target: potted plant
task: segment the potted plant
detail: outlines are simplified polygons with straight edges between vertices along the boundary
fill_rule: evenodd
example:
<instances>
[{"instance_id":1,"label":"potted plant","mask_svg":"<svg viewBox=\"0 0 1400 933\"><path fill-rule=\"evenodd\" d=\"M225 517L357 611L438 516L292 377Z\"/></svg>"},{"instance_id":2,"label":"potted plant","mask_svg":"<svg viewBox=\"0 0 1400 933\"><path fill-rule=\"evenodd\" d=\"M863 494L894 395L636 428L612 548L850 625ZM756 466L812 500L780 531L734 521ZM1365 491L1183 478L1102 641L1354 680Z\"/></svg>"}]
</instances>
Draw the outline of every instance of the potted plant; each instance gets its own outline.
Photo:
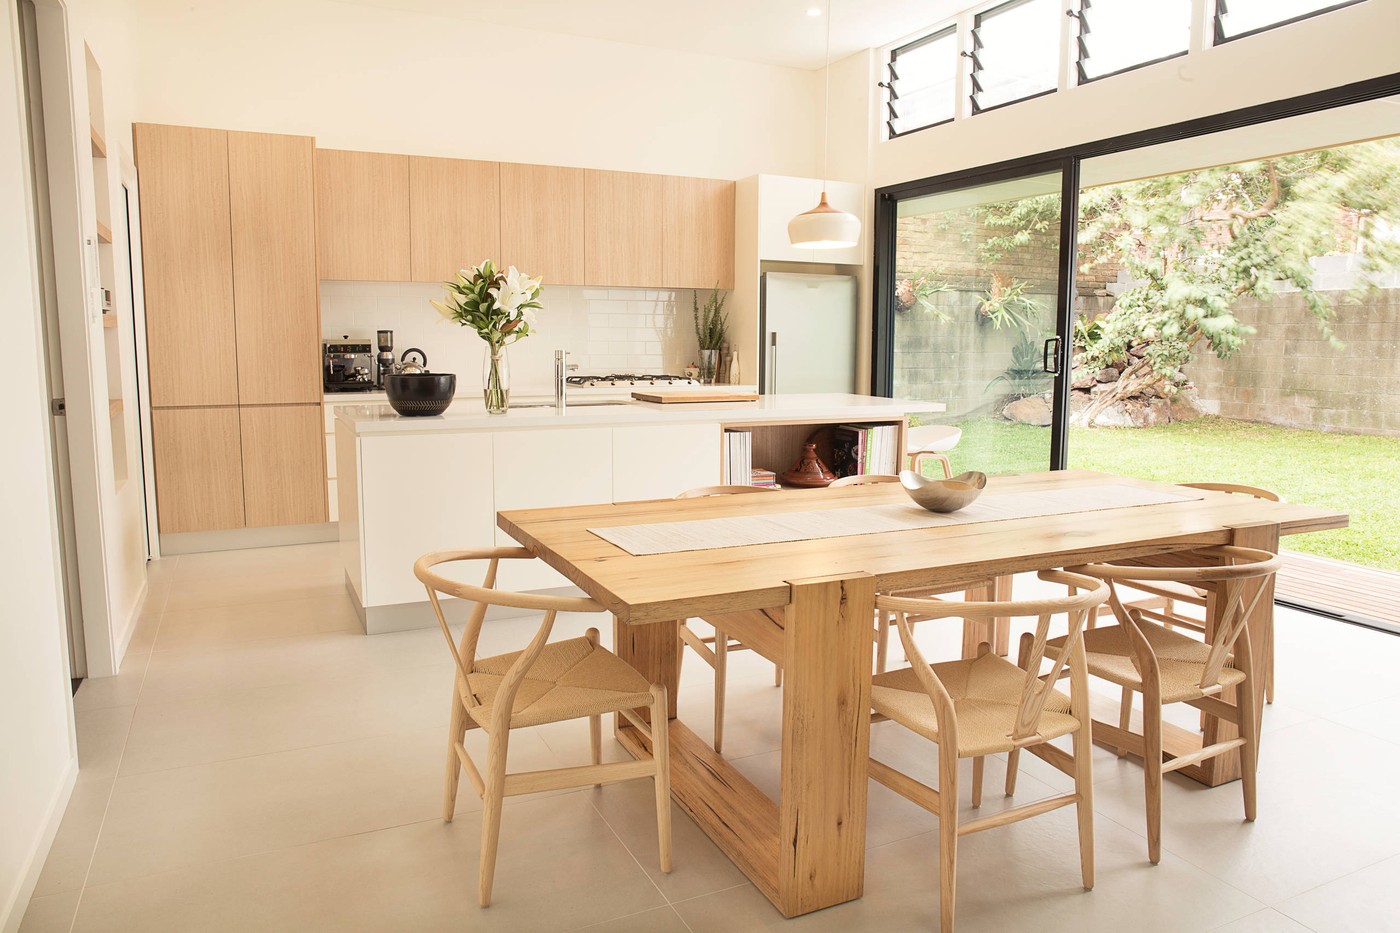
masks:
<instances>
[{"instance_id":1,"label":"potted plant","mask_svg":"<svg viewBox=\"0 0 1400 933\"><path fill-rule=\"evenodd\" d=\"M483 363L483 392L487 413L504 414L509 406L509 369L505 348L533 333L536 323L535 310L540 309L541 279L525 276L512 266L502 274L489 259L477 266L459 271L456 281L443 283L447 294L445 301L430 301L446 320L474 329L486 345Z\"/></svg>"},{"instance_id":2,"label":"potted plant","mask_svg":"<svg viewBox=\"0 0 1400 933\"><path fill-rule=\"evenodd\" d=\"M718 283L703 306L699 303L698 291L693 293L693 313L700 358L700 374L701 382L708 385L716 383L720 354L727 340L727 316L723 309L728 295L719 290Z\"/></svg>"}]
</instances>

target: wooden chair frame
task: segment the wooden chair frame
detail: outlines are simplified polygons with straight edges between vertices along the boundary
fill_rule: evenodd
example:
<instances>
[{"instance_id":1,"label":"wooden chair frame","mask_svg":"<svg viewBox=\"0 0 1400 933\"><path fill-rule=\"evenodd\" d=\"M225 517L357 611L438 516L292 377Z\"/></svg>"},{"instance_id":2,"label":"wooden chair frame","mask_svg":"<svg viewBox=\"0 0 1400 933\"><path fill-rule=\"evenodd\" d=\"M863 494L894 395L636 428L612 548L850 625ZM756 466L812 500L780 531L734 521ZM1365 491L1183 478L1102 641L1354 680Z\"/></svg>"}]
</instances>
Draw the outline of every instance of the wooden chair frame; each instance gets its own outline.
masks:
<instances>
[{"instance_id":1,"label":"wooden chair frame","mask_svg":"<svg viewBox=\"0 0 1400 933\"><path fill-rule=\"evenodd\" d=\"M897 483L901 482L899 475L885 474L857 474L838 478L831 483L827 488L838 488L847 486Z\"/></svg>"},{"instance_id":2,"label":"wooden chair frame","mask_svg":"<svg viewBox=\"0 0 1400 933\"><path fill-rule=\"evenodd\" d=\"M717 753L722 751L727 679L727 655L730 650L755 650L774 664L774 685L781 687L783 680L781 658L776 652L759 649L748 643L732 637L729 633L733 628L767 630L777 624L764 613L756 610L745 613L715 614L699 617L714 628L714 636L702 636L691 629L685 619L678 622L679 652L688 646L715 671L715 686L713 706L713 747ZM697 487L680 493L673 498L682 499L781 491L773 487L732 484Z\"/></svg>"},{"instance_id":3,"label":"wooden chair frame","mask_svg":"<svg viewBox=\"0 0 1400 933\"><path fill-rule=\"evenodd\" d=\"M1190 552L1190 556L1217 560L1216 564L1182 567L1161 567L1100 563L1071 568L1075 572L1107 581L1110 590L1109 603L1130 644L1132 662L1141 681L1143 696L1143 733L1131 733L1129 716L1121 711L1119 728L1096 722L1095 736L1118 749L1120 756L1131 753L1143 759L1149 861L1160 862L1162 781L1165 774L1239 748L1245 820L1256 819L1259 718L1253 687L1253 653L1247 624L1267 588L1259 585L1249 600L1245 598L1246 588L1275 573L1282 562L1278 555L1252 548L1224 545ZM1143 629L1161 618L1161 614L1122 601L1117 589L1161 582L1184 583L1204 590L1207 607L1208 651L1199 682L1201 697L1180 701L1237 726L1239 736L1205 746L1190 754L1164 759L1162 747L1162 685L1158 659ZM1220 677L1228 663L1244 673L1244 681L1233 688L1234 702L1227 701ZM1122 708L1130 713L1130 703Z\"/></svg>"},{"instance_id":4,"label":"wooden chair frame","mask_svg":"<svg viewBox=\"0 0 1400 933\"><path fill-rule=\"evenodd\" d=\"M869 776L939 818L940 838L940 911L942 933L953 931L956 885L957 841L960 836L1002 826L1071 805L1077 808L1082 883L1087 891L1094 885L1091 718L1085 655L1080 637L1092 612L1109 596L1109 588L1098 579L1063 571L1043 571L1039 578L1071 587L1070 596L1018 602L964 602L897 596L876 596L877 608L894 614L901 640L920 684L933 704L938 732L938 788L932 788L871 757ZM1015 807L990 816L959 824L958 800L959 762L958 723L954 700L915 642L908 616L913 614L925 619L954 618L984 622L1010 617L1037 616L1037 628L1023 669L1027 671L1013 730L1007 737L1012 746L1007 779L1007 794L1013 793L1017 751L1024 747L1074 779L1075 792ZM1069 754L1036 734L1050 693L1061 675L1071 677L1070 714L1078 723ZM1051 620L1060 614L1069 617L1069 636L1051 660L1051 670L1045 678L1033 675L1045 658ZM972 804L980 807L984 757L973 757ZM990 650L984 642L980 653Z\"/></svg>"},{"instance_id":5,"label":"wooden chair frame","mask_svg":"<svg viewBox=\"0 0 1400 933\"><path fill-rule=\"evenodd\" d=\"M525 548L500 547L432 552L417 559L413 572L424 585L455 665L443 811L444 822L452 822L463 769L483 802L481 848L479 868L479 904L490 906L504 797L650 777L654 780L661 870L671 871L671 844L667 691L663 684L651 684L650 723L631 709L616 710L647 737L654 751L649 757L604 765L601 760L602 713L589 716L591 765L506 774L505 770L514 703L519 688L545 648L559 612L606 612L605 607L590 598L540 595L502 591L494 588L501 559L535 559ZM478 642L487 608L492 605L543 611L545 617L533 638L507 671L492 701L488 726L482 725L489 738L485 773L479 770L464 746L466 731L479 725L470 710L481 708L470 688L469 674L476 670ZM446 562L488 561L482 587L445 578L431 569ZM439 593L473 602L460 642L454 640L440 602ZM598 651L600 630L589 627L585 635Z\"/></svg>"}]
</instances>

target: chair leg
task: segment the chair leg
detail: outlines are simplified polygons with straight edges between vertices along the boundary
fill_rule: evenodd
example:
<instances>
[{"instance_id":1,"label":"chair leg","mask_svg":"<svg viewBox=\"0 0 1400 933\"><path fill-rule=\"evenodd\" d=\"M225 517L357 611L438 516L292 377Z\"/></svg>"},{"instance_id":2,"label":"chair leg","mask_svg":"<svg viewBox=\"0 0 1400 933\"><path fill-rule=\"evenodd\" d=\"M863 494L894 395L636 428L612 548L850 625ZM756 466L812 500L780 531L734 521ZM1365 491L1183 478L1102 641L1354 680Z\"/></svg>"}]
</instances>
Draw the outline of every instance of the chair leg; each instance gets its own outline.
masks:
<instances>
[{"instance_id":1,"label":"chair leg","mask_svg":"<svg viewBox=\"0 0 1400 933\"><path fill-rule=\"evenodd\" d=\"M664 685L654 684L651 689L653 699L651 710L652 751L656 769L654 777L661 871L670 873L672 867L671 812L669 782L669 748L667 691Z\"/></svg>"},{"instance_id":2,"label":"chair leg","mask_svg":"<svg viewBox=\"0 0 1400 933\"><path fill-rule=\"evenodd\" d=\"M728 635L716 629L714 646L715 670L714 693L714 727L713 746L716 752L722 751L726 688Z\"/></svg>"},{"instance_id":3,"label":"chair leg","mask_svg":"<svg viewBox=\"0 0 1400 933\"><path fill-rule=\"evenodd\" d=\"M1161 855L1161 806L1163 775L1162 770L1162 708L1157 690L1154 685L1144 691L1143 708L1144 776L1146 825L1149 859L1152 864L1159 864Z\"/></svg>"},{"instance_id":4,"label":"chair leg","mask_svg":"<svg viewBox=\"0 0 1400 933\"><path fill-rule=\"evenodd\" d=\"M940 923L941 933L953 933L955 909L958 830L958 762L955 749L940 744L939 765L939 778L940 812L939 816L940 858Z\"/></svg>"},{"instance_id":5,"label":"chair leg","mask_svg":"<svg viewBox=\"0 0 1400 933\"><path fill-rule=\"evenodd\" d=\"M462 764L456 750L456 745L464 741L466 729L466 711L459 696L456 682L454 678L451 715L447 753L443 818L444 822L451 822L454 816L456 799L460 781Z\"/></svg>"},{"instance_id":6,"label":"chair leg","mask_svg":"<svg viewBox=\"0 0 1400 933\"><path fill-rule=\"evenodd\" d=\"M1275 630L1275 622L1271 613L1264 632L1264 655L1263 659L1264 673L1264 688L1265 700L1267 704L1274 704Z\"/></svg>"},{"instance_id":7,"label":"chair leg","mask_svg":"<svg viewBox=\"0 0 1400 933\"><path fill-rule=\"evenodd\" d=\"M977 756L973 761L972 785L971 794L971 804L973 808L981 807L985 760L985 756Z\"/></svg>"},{"instance_id":8,"label":"chair leg","mask_svg":"<svg viewBox=\"0 0 1400 933\"><path fill-rule=\"evenodd\" d=\"M1013 748L1008 754L1005 784L1005 795L1010 796L1014 795L1018 775L1020 748ZM1031 633L1025 631L1019 641L1017 663L1023 670L1027 669L1030 648L1034 639Z\"/></svg>"},{"instance_id":9,"label":"chair leg","mask_svg":"<svg viewBox=\"0 0 1400 933\"><path fill-rule=\"evenodd\" d=\"M483 907L490 907L499 837L503 802L508 739L508 729L490 736L486 773L483 777L485 788L483 796L482 825L479 870L479 904Z\"/></svg>"},{"instance_id":10,"label":"chair leg","mask_svg":"<svg viewBox=\"0 0 1400 933\"><path fill-rule=\"evenodd\" d=\"M1125 685L1122 689L1122 696L1120 704L1120 715L1119 728L1125 732L1130 731L1131 718L1133 705L1133 691ZM1126 749L1120 746L1117 750L1117 755L1120 759L1126 757L1128 753Z\"/></svg>"},{"instance_id":11,"label":"chair leg","mask_svg":"<svg viewBox=\"0 0 1400 933\"><path fill-rule=\"evenodd\" d=\"M1240 748L1241 782L1243 792L1245 819L1250 822L1256 820L1257 806L1257 768L1259 733L1258 711L1252 684L1247 681L1235 687L1240 718L1239 731L1244 743Z\"/></svg>"},{"instance_id":12,"label":"chair leg","mask_svg":"<svg viewBox=\"0 0 1400 933\"><path fill-rule=\"evenodd\" d=\"M1095 864L1093 818L1093 788L1092 765L1093 752L1092 729L1093 723L1090 705L1087 671L1084 666L1084 650L1082 642L1077 648L1071 672L1071 708L1081 727L1072 734L1071 743L1075 788L1079 798L1076 804L1082 880L1085 890L1092 890L1095 882Z\"/></svg>"},{"instance_id":13,"label":"chair leg","mask_svg":"<svg viewBox=\"0 0 1400 933\"><path fill-rule=\"evenodd\" d=\"M879 610L877 618L876 641L876 673L884 673L887 668L888 651L890 630L892 623L891 614L886 610Z\"/></svg>"}]
</instances>

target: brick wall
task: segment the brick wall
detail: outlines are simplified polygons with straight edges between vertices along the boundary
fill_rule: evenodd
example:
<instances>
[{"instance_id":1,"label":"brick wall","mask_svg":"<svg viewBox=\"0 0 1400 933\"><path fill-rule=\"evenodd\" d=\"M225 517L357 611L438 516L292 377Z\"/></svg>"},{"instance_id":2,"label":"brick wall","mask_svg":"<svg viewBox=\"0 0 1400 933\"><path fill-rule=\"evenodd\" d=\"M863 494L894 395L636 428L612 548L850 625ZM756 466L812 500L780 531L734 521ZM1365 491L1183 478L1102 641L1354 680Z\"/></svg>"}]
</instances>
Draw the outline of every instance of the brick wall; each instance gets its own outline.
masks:
<instances>
[{"instance_id":1,"label":"brick wall","mask_svg":"<svg viewBox=\"0 0 1400 933\"><path fill-rule=\"evenodd\" d=\"M1257 330L1238 354L1224 361L1210 354L1198 355L1186 369L1206 410L1227 417L1332 432L1371 434L1400 437L1400 288L1376 290L1353 304L1347 292L1328 292L1337 312L1333 330L1344 346L1335 349L1320 333L1300 294L1281 294L1266 302L1247 300L1236 304L1236 314Z\"/></svg>"}]
</instances>

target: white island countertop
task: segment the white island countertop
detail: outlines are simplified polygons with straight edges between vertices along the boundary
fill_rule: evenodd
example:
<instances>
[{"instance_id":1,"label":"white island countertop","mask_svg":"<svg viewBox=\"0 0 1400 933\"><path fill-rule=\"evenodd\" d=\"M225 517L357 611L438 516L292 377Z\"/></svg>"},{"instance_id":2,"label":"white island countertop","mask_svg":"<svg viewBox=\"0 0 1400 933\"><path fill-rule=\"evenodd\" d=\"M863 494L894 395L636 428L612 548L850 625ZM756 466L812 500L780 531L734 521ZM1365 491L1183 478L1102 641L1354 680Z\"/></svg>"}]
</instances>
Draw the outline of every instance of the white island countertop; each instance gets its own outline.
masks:
<instances>
[{"instance_id":1,"label":"white island countertop","mask_svg":"<svg viewBox=\"0 0 1400 933\"><path fill-rule=\"evenodd\" d=\"M891 420L911 414L941 413L946 407L937 402L843 394L781 394L761 396L758 400L746 402L658 404L648 402L586 399L570 403L563 413L554 407L552 399L528 398L516 400L504 415L488 415L481 400L458 397L443 415L426 417L403 417L386 404L336 405L336 418L358 436L493 431L568 427L721 422L727 424L787 422L853 422Z\"/></svg>"}]
</instances>

